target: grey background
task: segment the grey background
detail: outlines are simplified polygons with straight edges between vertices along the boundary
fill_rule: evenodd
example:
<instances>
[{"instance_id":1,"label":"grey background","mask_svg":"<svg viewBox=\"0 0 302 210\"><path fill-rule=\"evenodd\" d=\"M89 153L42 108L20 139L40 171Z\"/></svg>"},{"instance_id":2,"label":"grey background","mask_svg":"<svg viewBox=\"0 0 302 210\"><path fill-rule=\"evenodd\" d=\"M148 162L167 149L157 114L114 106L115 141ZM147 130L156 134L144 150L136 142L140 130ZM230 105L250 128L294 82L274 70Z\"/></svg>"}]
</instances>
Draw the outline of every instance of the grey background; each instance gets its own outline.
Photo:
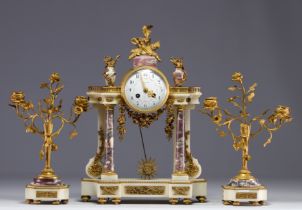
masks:
<instances>
[{"instance_id":1,"label":"grey background","mask_svg":"<svg viewBox=\"0 0 302 210\"><path fill-rule=\"evenodd\" d=\"M85 95L88 85L105 85L102 76L103 69L102 56L121 54L121 58L117 66L118 82L131 66L127 57L132 46L129 41L131 37L141 35L141 25L154 24L152 39L162 41L159 53L163 60L159 66L171 81L173 67L169 62L169 56L183 56L189 77L186 85L201 86L204 95L200 98L217 95L225 107L224 99L231 94L225 88L231 85L230 76L235 71L241 71L247 79L248 84L258 83L255 100L249 111L258 113L267 108L281 104L292 106L294 121L275 134L271 145L263 150L264 134L252 143L250 168L260 180L280 179L287 180L301 179L302 174L301 163L301 120L302 114L301 91L302 1L244 1L240 0L218 1L214 0L202 1L137 1L55 0L51 1L39 0L18 1L14 0L0 0L0 65L1 117L0 176L2 180L17 178L29 182L33 176L37 175L44 163L37 157L42 142L38 136L26 134L22 123L7 105L11 91L24 89L28 99L35 101L45 93L39 87L40 82L46 81L52 71L60 72L66 87L60 96L64 99L63 109L68 111L75 95ZM233 151L230 138L220 139L209 119L195 111L192 114L192 150L203 166L203 176L209 180L220 179L223 184L238 171L240 165L240 153ZM59 151L54 154L54 167L58 175L66 179L78 180L85 176L84 169L89 158L93 156L96 150L97 119L95 109L81 117L78 126L79 136L73 141L68 140L68 134L70 130L67 126L61 136L56 140L59 145ZM124 142L115 141L115 159L116 169L120 177L136 177L136 164L143 155L138 130L128 119L128 132ZM167 141L163 132L164 116L149 129L144 131L148 155L156 158L159 168L158 177L170 177L172 169L172 142Z\"/></svg>"}]
</instances>

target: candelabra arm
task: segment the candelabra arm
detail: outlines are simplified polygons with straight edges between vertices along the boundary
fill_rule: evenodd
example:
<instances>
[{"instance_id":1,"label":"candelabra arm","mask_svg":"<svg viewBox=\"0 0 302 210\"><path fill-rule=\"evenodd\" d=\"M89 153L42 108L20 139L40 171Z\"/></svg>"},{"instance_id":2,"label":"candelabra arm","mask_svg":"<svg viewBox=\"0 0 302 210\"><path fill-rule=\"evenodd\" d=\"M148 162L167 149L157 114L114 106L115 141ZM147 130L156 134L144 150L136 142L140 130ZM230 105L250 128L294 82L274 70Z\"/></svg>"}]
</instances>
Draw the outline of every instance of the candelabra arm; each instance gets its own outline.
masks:
<instances>
[{"instance_id":1,"label":"candelabra arm","mask_svg":"<svg viewBox=\"0 0 302 210\"><path fill-rule=\"evenodd\" d=\"M43 138L44 135L44 131L42 131L36 126L35 121L36 121L38 117L41 117L37 114L33 114L35 115L31 115L31 127L34 131L34 132L38 134Z\"/></svg>"},{"instance_id":2,"label":"candelabra arm","mask_svg":"<svg viewBox=\"0 0 302 210\"><path fill-rule=\"evenodd\" d=\"M274 132L280 129L282 125L281 123L278 123L275 127L271 128L266 124L263 125L264 129L269 133L269 136L265 143L262 145L265 147L269 144L271 143L273 135L273 131Z\"/></svg>"},{"instance_id":3,"label":"candelabra arm","mask_svg":"<svg viewBox=\"0 0 302 210\"><path fill-rule=\"evenodd\" d=\"M56 138L61 132L63 129L64 128L66 119L63 117L59 115L57 115L52 118L53 119L59 118L61 120L61 124L59 128L54 132L51 134L52 139L53 138Z\"/></svg>"}]
</instances>

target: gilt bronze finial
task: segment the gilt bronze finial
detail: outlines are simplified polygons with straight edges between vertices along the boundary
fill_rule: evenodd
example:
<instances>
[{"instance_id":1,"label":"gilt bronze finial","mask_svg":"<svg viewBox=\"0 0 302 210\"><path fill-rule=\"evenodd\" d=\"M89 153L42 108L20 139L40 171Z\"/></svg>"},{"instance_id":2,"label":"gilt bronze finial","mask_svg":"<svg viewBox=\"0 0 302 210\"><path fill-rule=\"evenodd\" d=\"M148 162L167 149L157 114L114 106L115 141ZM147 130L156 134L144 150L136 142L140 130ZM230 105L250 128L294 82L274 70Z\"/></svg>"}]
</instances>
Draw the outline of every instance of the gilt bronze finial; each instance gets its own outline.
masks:
<instances>
[{"instance_id":1,"label":"gilt bronze finial","mask_svg":"<svg viewBox=\"0 0 302 210\"><path fill-rule=\"evenodd\" d=\"M147 55L155 57L159 62L161 60L159 56L155 51L156 50L160 47L160 42L158 41L151 43L151 39L150 37L151 33L151 29L154 27L151 25L144 25L142 28L142 32L144 36L145 37L135 37L131 39L131 43L137 47L133 49L132 48L131 53L128 58L130 60L137 56L143 55Z\"/></svg>"}]
</instances>

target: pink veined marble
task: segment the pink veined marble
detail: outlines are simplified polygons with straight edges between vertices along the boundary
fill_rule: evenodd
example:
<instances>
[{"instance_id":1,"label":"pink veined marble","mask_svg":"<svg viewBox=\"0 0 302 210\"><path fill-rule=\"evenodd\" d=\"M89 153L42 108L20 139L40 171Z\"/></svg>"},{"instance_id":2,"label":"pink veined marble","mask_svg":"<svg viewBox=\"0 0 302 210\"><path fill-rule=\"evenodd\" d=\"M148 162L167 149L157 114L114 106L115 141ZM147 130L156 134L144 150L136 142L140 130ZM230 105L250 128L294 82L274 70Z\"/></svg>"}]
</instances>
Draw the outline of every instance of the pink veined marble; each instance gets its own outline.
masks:
<instances>
[{"instance_id":1,"label":"pink veined marble","mask_svg":"<svg viewBox=\"0 0 302 210\"><path fill-rule=\"evenodd\" d=\"M186 78L186 73L183 69L179 68L176 68L174 72L173 73L173 79L176 86L180 86L185 82Z\"/></svg>"},{"instance_id":2,"label":"pink veined marble","mask_svg":"<svg viewBox=\"0 0 302 210\"><path fill-rule=\"evenodd\" d=\"M157 59L155 57L146 55L140 55L142 56L137 56L134 58L133 59L133 67L144 66L151 66L156 67L157 65Z\"/></svg>"},{"instance_id":3,"label":"pink veined marble","mask_svg":"<svg viewBox=\"0 0 302 210\"><path fill-rule=\"evenodd\" d=\"M184 171L185 169L185 145L184 126L184 111L180 110L177 113L176 129L175 150L175 158L174 167L175 171Z\"/></svg>"},{"instance_id":4,"label":"pink veined marble","mask_svg":"<svg viewBox=\"0 0 302 210\"><path fill-rule=\"evenodd\" d=\"M114 141L113 136L113 116L114 118L113 110L106 110L106 122L105 141L105 149L104 164L104 168L106 172L109 171L114 171L113 152L113 145Z\"/></svg>"}]
</instances>

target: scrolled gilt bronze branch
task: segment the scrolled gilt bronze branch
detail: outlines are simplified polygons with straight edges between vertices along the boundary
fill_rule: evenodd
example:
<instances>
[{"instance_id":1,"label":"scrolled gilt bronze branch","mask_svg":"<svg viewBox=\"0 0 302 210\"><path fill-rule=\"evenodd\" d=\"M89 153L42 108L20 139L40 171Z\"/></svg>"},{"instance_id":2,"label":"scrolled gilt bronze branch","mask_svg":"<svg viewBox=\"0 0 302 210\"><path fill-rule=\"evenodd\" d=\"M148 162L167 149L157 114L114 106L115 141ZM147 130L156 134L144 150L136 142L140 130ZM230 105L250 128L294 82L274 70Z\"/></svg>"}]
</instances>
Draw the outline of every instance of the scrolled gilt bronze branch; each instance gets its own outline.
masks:
<instances>
[{"instance_id":1,"label":"scrolled gilt bronze branch","mask_svg":"<svg viewBox=\"0 0 302 210\"><path fill-rule=\"evenodd\" d=\"M49 82L40 83L40 88L48 90L48 95L43 99L38 101L37 107L30 101L26 100L24 92L20 91L15 91L11 93L9 105L15 109L17 116L23 120L27 133L38 134L42 138L43 142L40 152L40 159L45 159L45 166L41 173L37 179L55 180L57 178L51 166L51 158L52 152L57 150L58 146L54 143L54 139L59 136L65 125L68 124L74 128L70 134L70 140L77 136L76 123L82 113L88 111L88 101L86 97L82 96L77 96L74 101L71 113L67 119L61 109L63 101L61 99L57 104L57 99L60 92L63 90L64 86L61 82L60 74L56 73L52 73L49 78ZM61 123L55 131L54 129L54 120L57 120ZM40 128L36 123L38 119L42 121L44 127Z\"/></svg>"},{"instance_id":2,"label":"scrolled gilt bronze branch","mask_svg":"<svg viewBox=\"0 0 302 210\"><path fill-rule=\"evenodd\" d=\"M255 92L257 85L257 83L252 84L248 89L244 85L244 76L239 72L235 72L232 76L232 80L235 84L227 89L232 92L239 92L239 94L228 98L227 102L231 103L235 108L239 110L238 114L231 113L230 111L219 106L217 98L213 97L206 98L203 103L202 113L210 117L213 123L216 125L218 133L221 137L225 137L226 135L230 135L233 141L233 147L236 151L241 150L242 152L242 168L236 178L239 179L253 179L248 169L247 164L251 157L249 154L249 147L250 139L254 138L263 131L268 132L268 139L264 142L264 147L271 143L272 139L273 133L281 128L283 124L290 122L292 120L290 108L286 106L280 105L276 107L272 114L268 115L269 110L266 110L260 114L252 117L247 111L248 105L252 103L255 96ZM236 122L240 125L237 131L233 128ZM251 130L255 124L258 128L255 130Z\"/></svg>"}]
</instances>

